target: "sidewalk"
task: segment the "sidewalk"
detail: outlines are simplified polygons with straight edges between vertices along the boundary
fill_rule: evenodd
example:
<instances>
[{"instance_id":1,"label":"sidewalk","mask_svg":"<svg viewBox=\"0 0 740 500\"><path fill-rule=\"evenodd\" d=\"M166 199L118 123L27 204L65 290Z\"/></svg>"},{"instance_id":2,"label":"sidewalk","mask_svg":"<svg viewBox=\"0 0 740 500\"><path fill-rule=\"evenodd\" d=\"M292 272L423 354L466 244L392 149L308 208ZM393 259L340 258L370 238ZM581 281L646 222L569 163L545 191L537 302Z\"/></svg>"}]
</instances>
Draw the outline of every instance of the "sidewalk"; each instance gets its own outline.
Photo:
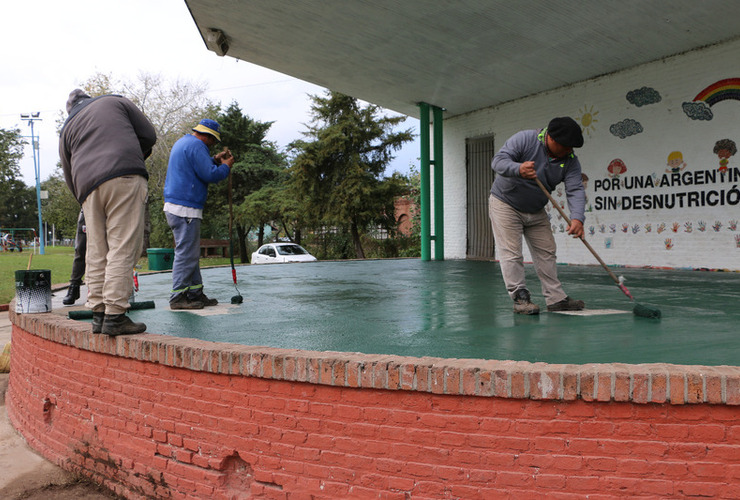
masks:
<instances>
[{"instance_id":1,"label":"sidewalk","mask_svg":"<svg viewBox=\"0 0 740 500\"><path fill-rule=\"evenodd\" d=\"M0 498L11 500L17 499L32 500L52 499L57 500L96 500L116 498L113 494L93 484L89 483L51 463L28 446L24 438L12 425L8 417L5 404L5 399L9 378L9 373L0 373L0 472ZM12 327L7 310L3 307L0 311L0 352L11 339ZM52 302L60 301L66 292L58 291Z\"/></svg>"},{"instance_id":2,"label":"sidewalk","mask_svg":"<svg viewBox=\"0 0 740 500\"><path fill-rule=\"evenodd\" d=\"M0 352L7 343L11 341L11 336L12 326L9 319L8 314L8 310L4 306L0 306L3 309L0 309Z\"/></svg>"}]
</instances>

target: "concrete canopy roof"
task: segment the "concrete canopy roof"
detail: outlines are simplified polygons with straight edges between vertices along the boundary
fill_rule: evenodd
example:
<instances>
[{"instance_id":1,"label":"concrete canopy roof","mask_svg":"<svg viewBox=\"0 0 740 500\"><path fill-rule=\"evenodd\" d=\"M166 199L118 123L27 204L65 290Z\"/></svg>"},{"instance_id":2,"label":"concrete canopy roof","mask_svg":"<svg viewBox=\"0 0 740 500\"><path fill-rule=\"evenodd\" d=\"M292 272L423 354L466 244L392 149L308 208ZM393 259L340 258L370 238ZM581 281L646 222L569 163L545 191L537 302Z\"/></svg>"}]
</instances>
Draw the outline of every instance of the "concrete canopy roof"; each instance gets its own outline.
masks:
<instances>
[{"instance_id":1,"label":"concrete canopy roof","mask_svg":"<svg viewBox=\"0 0 740 500\"><path fill-rule=\"evenodd\" d=\"M226 54L352 96L410 116L418 117L418 102L426 102L446 109L446 116L454 116L556 88L740 36L740 2L721 0L627 0L606 2L529 0L230 0L185 0L208 48L217 52L211 30L221 30L229 47Z\"/></svg>"}]
</instances>

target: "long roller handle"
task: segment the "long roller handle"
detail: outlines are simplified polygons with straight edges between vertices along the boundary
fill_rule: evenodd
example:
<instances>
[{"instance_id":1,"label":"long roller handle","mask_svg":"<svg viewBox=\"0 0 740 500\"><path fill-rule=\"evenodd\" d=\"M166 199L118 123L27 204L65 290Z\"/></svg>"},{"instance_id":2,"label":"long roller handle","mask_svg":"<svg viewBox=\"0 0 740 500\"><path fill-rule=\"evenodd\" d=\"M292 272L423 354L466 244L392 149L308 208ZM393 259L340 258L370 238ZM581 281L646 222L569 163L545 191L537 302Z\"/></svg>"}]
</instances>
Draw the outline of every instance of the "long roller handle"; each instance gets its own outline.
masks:
<instances>
[{"instance_id":1,"label":"long roller handle","mask_svg":"<svg viewBox=\"0 0 740 500\"><path fill-rule=\"evenodd\" d=\"M229 214L229 232L231 237L232 226L233 220L233 215L232 192L232 180L231 169L228 176L228 192Z\"/></svg>"},{"instance_id":2,"label":"long roller handle","mask_svg":"<svg viewBox=\"0 0 740 500\"><path fill-rule=\"evenodd\" d=\"M579 238L619 287L631 300L633 297L622 282L613 272L602 259L595 250L585 238ZM534 177L537 184L566 222L570 225L571 221L564 211L541 182L538 177Z\"/></svg>"},{"instance_id":3,"label":"long roller handle","mask_svg":"<svg viewBox=\"0 0 740 500\"><path fill-rule=\"evenodd\" d=\"M233 222L233 214L232 191L232 175L230 169L228 177L228 192L229 214L229 229L228 227L229 234L230 256L230 262L232 271L232 275L235 286L237 281L233 255L234 252L233 247L233 234L232 230Z\"/></svg>"}]
</instances>

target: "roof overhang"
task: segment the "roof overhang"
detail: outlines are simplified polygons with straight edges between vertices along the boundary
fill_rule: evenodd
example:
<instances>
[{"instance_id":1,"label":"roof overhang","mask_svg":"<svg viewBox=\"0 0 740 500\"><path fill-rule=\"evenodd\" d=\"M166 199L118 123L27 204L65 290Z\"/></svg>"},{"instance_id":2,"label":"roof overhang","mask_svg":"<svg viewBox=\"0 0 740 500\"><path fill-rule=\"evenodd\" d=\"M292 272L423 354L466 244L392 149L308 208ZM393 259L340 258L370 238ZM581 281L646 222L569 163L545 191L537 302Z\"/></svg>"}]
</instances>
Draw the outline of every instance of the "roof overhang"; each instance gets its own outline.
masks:
<instances>
[{"instance_id":1,"label":"roof overhang","mask_svg":"<svg viewBox=\"0 0 740 500\"><path fill-rule=\"evenodd\" d=\"M510 0L321 0L185 0L207 47L217 53L243 60L418 118L418 102L424 102L447 109L447 116L459 115L728 40L740 36L740 3L724 0L628 0L603 2L532 0L514 2Z\"/></svg>"}]
</instances>

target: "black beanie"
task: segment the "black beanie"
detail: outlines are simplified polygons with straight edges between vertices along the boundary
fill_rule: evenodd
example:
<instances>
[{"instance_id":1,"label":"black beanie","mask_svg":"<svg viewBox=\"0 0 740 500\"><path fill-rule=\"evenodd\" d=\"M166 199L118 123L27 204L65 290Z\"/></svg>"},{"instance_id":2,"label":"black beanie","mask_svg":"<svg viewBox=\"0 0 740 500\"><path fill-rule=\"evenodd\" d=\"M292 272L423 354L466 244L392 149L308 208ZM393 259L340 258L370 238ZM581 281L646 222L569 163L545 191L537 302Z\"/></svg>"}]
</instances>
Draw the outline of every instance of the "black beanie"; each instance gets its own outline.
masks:
<instances>
[{"instance_id":1,"label":"black beanie","mask_svg":"<svg viewBox=\"0 0 740 500\"><path fill-rule=\"evenodd\" d=\"M578 148L583 146L584 141L580 126L578 125L576 121L569 117L558 117L551 120L548 126L547 133L557 143L565 147Z\"/></svg>"}]
</instances>

